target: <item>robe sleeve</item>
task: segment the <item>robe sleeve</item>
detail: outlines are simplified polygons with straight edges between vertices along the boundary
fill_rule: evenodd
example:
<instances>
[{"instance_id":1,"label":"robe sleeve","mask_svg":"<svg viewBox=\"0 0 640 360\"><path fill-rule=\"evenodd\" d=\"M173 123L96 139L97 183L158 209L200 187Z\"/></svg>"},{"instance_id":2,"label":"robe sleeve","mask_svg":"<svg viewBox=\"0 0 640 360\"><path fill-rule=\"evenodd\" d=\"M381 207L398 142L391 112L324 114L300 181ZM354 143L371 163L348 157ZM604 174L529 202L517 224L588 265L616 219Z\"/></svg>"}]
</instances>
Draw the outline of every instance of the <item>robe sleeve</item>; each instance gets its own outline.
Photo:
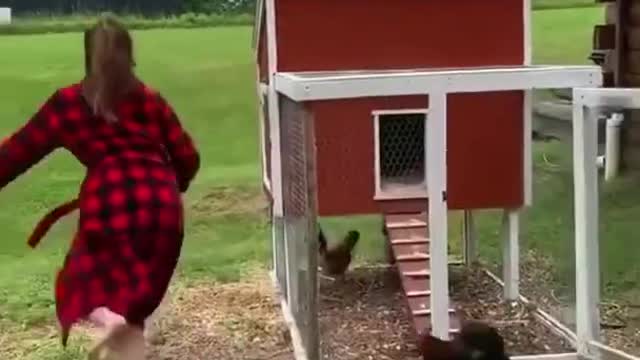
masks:
<instances>
[{"instance_id":1,"label":"robe sleeve","mask_svg":"<svg viewBox=\"0 0 640 360\"><path fill-rule=\"evenodd\" d=\"M167 150L177 177L179 187L181 192L186 192L199 169L200 165L200 155L189 133L183 128L179 119L172 107L165 101L161 98L162 116L162 130L164 137Z\"/></svg>"},{"instance_id":2,"label":"robe sleeve","mask_svg":"<svg viewBox=\"0 0 640 360\"><path fill-rule=\"evenodd\" d=\"M28 122L15 132L3 140L0 144L0 190L28 170L53 151L60 146L59 133L61 117L60 114L60 101L57 91L49 98L31 118Z\"/></svg>"}]
</instances>

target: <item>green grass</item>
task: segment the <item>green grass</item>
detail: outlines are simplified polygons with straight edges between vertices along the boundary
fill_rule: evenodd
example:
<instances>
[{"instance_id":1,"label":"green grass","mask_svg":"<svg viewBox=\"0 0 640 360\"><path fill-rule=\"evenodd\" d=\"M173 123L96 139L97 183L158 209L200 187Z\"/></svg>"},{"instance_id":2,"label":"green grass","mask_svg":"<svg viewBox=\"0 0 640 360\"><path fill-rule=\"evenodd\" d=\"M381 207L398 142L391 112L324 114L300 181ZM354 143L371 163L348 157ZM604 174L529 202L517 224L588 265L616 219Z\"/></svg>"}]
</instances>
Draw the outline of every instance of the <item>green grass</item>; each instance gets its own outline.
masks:
<instances>
[{"instance_id":1,"label":"green grass","mask_svg":"<svg viewBox=\"0 0 640 360\"><path fill-rule=\"evenodd\" d=\"M603 23L604 13L602 7L593 7L589 8L534 11L532 29L533 43L534 47L533 52L534 62L540 64L590 64L588 57L592 50L592 36L594 25Z\"/></svg>"},{"instance_id":2,"label":"green grass","mask_svg":"<svg viewBox=\"0 0 640 360\"><path fill-rule=\"evenodd\" d=\"M265 263L269 257L268 227L257 214L225 216L193 208L215 186L231 186L240 192L259 191L259 159L254 82L255 67L250 47L251 27L220 27L216 28L136 31L138 63L142 77L170 99L202 150L203 168L186 199L188 211L187 237L179 268L180 279L187 280L204 277L225 281L235 280L243 269L255 263ZM70 218L57 225L36 251L28 250L24 240L37 220L50 208L75 195L83 175L82 169L69 154L59 151L0 193L0 228L4 233L0 250L0 333L16 332L20 323L27 329L53 320L52 282L55 269L60 265L75 225L75 218ZM78 80L81 75L81 33L5 36L0 42L0 137L7 134L26 120L55 87ZM546 254L555 256L560 278L566 281L572 274L572 234L570 148L557 144L536 146L535 207L529 211L525 226L523 247L542 249ZM633 179L624 178L607 187L603 193L603 235L602 256L604 267L603 277L610 290L631 290L640 272L633 255L640 253L640 244L631 237L635 230L634 215L640 213L640 193L635 188ZM534 13L534 62L556 64L587 63L593 25L602 21L602 8L539 11ZM353 226L361 229L364 237L357 253L360 261L378 261L383 255L379 216L366 216L347 219L323 219L328 233L337 235ZM495 260L499 256L498 216L491 212L483 212L479 223L483 257ZM78 359L82 349L73 349L66 353L56 351L33 353L18 358L27 359ZM452 216L450 231L452 240L459 240L459 217Z\"/></svg>"},{"instance_id":3,"label":"green grass","mask_svg":"<svg viewBox=\"0 0 640 360\"><path fill-rule=\"evenodd\" d=\"M245 27L190 30L151 30L133 33L138 45L138 62L141 76L170 99L188 129L193 135L202 153L202 169L185 201L191 205L202 198L213 186L244 185L257 187L259 174L256 111L253 83L254 66L249 45L252 31ZM59 266L75 225L75 219L68 219L54 229L37 250L29 250L25 243L26 237L37 220L50 208L76 194L83 175L82 169L68 153L60 150L0 193L0 228L3 232L0 254L0 318L10 318L16 321L37 322L52 316L51 285L55 269ZM0 136L6 135L29 117L39 104L58 86L76 81L81 77L81 34L69 34L5 37L0 42L0 116ZM255 217L224 218L191 210L181 271L187 275L213 275L222 279L234 279L243 264L266 259L269 250L264 239L267 229L265 224Z\"/></svg>"},{"instance_id":4,"label":"green grass","mask_svg":"<svg viewBox=\"0 0 640 360\"><path fill-rule=\"evenodd\" d=\"M533 0L532 2L533 8L538 10L549 9L579 8L584 7L593 7L601 5L597 3L596 4L596 0Z\"/></svg>"}]
</instances>

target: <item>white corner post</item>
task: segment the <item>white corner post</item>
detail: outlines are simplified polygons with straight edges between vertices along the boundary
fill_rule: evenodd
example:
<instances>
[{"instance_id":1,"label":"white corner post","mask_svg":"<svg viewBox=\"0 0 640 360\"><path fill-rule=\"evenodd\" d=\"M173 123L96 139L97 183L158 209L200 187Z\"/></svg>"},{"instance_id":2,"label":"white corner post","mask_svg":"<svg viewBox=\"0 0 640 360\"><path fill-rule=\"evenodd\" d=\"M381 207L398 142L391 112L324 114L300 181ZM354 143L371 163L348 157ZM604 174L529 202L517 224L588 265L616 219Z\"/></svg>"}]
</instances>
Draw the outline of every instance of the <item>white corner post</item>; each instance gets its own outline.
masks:
<instances>
[{"instance_id":1,"label":"white corner post","mask_svg":"<svg viewBox=\"0 0 640 360\"><path fill-rule=\"evenodd\" d=\"M447 249L448 239L447 204L446 193L447 189L446 178L446 153L447 93L443 91L429 92L429 105L430 111L427 123L426 146L427 164L425 168L427 181L428 195L430 251L431 257L431 272L430 283L432 292L430 298L432 335L446 341L449 337L449 295L448 272L448 253Z\"/></svg>"},{"instance_id":2,"label":"white corner post","mask_svg":"<svg viewBox=\"0 0 640 360\"><path fill-rule=\"evenodd\" d=\"M278 94L275 88L275 76L277 72L277 48L275 2L274 0L265 0L265 7L267 39L269 82L267 90L267 97L269 112L271 147L270 155L271 159L271 185L273 201L272 229L273 242L275 246L276 236L284 236L284 254L279 254L279 256L284 256L285 262L284 264L287 281L287 289L280 289L285 293L285 297L288 301L291 291L290 270L289 246L284 221L283 190L282 177L282 158L280 132L280 118ZM277 267L276 254L274 250L274 263ZM278 234L279 230L283 234Z\"/></svg>"},{"instance_id":3,"label":"white corner post","mask_svg":"<svg viewBox=\"0 0 640 360\"><path fill-rule=\"evenodd\" d=\"M464 210L463 221L463 238L464 254L464 258L466 265L470 265L477 261L477 231L475 225L474 215L472 210Z\"/></svg>"},{"instance_id":4,"label":"white corner post","mask_svg":"<svg viewBox=\"0 0 640 360\"><path fill-rule=\"evenodd\" d=\"M503 265L504 295L505 300L515 301L519 299L520 294L519 287L520 278L519 271L519 247L520 225L520 210L505 209L503 215L502 223L503 249Z\"/></svg>"},{"instance_id":5,"label":"white corner post","mask_svg":"<svg viewBox=\"0 0 640 360\"><path fill-rule=\"evenodd\" d=\"M533 180L532 134L533 127L532 122L532 97L533 91L526 88L523 92L523 151L524 207L531 206L533 201ZM532 0L524 0L523 5L524 33L524 58L523 65L527 66L531 66L532 62Z\"/></svg>"},{"instance_id":6,"label":"white corner post","mask_svg":"<svg viewBox=\"0 0 640 360\"><path fill-rule=\"evenodd\" d=\"M598 184L596 158L597 160L597 113L594 108L585 106L584 97L580 89L574 89L573 96L573 148L574 182L575 245L576 267L576 322L577 348L579 355L585 356L589 355L590 342L595 341L599 338L599 298L600 272L598 230Z\"/></svg>"}]
</instances>

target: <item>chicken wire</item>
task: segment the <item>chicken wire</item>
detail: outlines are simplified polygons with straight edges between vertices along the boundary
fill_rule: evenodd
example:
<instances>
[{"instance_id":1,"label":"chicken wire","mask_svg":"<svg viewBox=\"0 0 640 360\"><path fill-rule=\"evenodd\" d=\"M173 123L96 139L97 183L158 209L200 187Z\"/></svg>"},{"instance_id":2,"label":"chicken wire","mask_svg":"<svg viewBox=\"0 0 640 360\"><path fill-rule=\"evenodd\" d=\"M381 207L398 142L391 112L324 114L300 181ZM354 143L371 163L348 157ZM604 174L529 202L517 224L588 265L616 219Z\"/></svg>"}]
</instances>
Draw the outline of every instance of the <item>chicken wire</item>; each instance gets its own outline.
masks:
<instances>
[{"instance_id":1,"label":"chicken wire","mask_svg":"<svg viewBox=\"0 0 640 360\"><path fill-rule=\"evenodd\" d=\"M315 178L313 162L312 118L307 114L302 106L286 98L280 98L280 124L284 221L283 223L287 262L288 285L287 292L287 301L301 335L303 343L310 359L318 359L317 288L317 238L315 204Z\"/></svg>"},{"instance_id":2,"label":"chicken wire","mask_svg":"<svg viewBox=\"0 0 640 360\"><path fill-rule=\"evenodd\" d=\"M425 114L393 114L379 116L380 175L382 190L397 185L423 185L425 181L424 173L425 161Z\"/></svg>"}]
</instances>

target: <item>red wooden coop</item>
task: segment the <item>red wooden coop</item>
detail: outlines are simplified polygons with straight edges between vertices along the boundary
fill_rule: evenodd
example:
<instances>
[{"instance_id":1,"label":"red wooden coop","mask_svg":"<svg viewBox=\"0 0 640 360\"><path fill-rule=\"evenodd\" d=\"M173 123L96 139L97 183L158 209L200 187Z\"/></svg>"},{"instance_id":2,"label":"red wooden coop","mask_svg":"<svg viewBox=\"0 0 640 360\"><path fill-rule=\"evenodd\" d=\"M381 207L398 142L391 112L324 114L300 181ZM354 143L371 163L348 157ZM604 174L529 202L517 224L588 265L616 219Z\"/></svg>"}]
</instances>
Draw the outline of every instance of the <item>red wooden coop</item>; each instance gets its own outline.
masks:
<instances>
[{"instance_id":1,"label":"red wooden coop","mask_svg":"<svg viewBox=\"0 0 640 360\"><path fill-rule=\"evenodd\" d=\"M409 312L418 331L431 327L433 334L445 338L459 327L454 310L449 306L447 283L447 210L465 210L467 225L471 224L472 209L505 209L505 222L513 235L509 244L512 255L505 270L507 296L517 296L517 236L518 210L531 202L531 141L530 90L536 88L561 88L598 85L602 78L596 66L531 66L530 5L528 0L445 1L433 0L266 0L258 2L254 39L257 63L258 92L262 105L260 110L264 189L272 201L275 277L283 295L286 312L291 313L301 334L301 343L309 358L318 358L317 341L316 216L383 214L387 234L405 290Z\"/></svg>"}]
</instances>

